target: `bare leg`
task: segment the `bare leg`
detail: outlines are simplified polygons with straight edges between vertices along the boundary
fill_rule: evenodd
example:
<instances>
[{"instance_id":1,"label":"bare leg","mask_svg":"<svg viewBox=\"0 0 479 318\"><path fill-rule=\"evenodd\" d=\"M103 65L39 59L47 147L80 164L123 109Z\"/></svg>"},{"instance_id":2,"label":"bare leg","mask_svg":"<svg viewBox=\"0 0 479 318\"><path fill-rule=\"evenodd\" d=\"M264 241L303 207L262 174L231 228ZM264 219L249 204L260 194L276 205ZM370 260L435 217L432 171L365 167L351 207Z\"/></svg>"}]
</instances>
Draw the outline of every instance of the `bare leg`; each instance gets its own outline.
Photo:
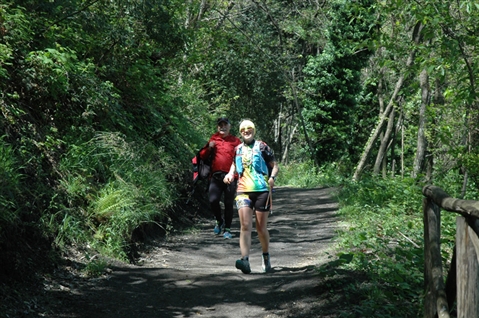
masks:
<instances>
[{"instance_id":1,"label":"bare leg","mask_svg":"<svg viewBox=\"0 0 479 318\"><path fill-rule=\"evenodd\" d=\"M269 213L270 212L261 212L255 211L256 219L256 228L258 235L262 248L262 252L264 253L268 253L269 251L269 243L270 239L269 232L267 228L267 224Z\"/></svg>"},{"instance_id":2,"label":"bare leg","mask_svg":"<svg viewBox=\"0 0 479 318\"><path fill-rule=\"evenodd\" d=\"M240 249L242 257L250 256L249 255L251 244L252 220L252 216L253 210L248 207L241 207L238 212L240 221Z\"/></svg>"}]
</instances>

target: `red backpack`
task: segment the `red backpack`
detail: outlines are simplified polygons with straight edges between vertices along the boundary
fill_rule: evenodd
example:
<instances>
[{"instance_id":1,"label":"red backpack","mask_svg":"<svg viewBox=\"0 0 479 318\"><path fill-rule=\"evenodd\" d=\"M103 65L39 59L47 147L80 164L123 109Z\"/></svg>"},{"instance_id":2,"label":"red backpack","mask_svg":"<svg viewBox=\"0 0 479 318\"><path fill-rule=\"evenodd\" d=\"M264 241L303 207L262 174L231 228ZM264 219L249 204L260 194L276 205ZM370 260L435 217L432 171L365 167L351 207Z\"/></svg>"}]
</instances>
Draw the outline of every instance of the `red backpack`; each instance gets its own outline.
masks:
<instances>
[{"instance_id":1,"label":"red backpack","mask_svg":"<svg viewBox=\"0 0 479 318\"><path fill-rule=\"evenodd\" d=\"M210 177L211 169L212 154L205 160L201 159L199 150L196 155L191 160L192 164L193 178L194 183L198 182L200 180L204 180L209 178Z\"/></svg>"},{"instance_id":2,"label":"red backpack","mask_svg":"<svg viewBox=\"0 0 479 318\"><path fill-rule=\"evenodd\" d=\"M195 191L198 181L205 180L209 181L210 176L211 172L211 167L212 161L214 157L214 153L213 150L205 161L200 156L201 148L191 160L192 164L193 178L193 188L188 197L186 204L188 204L192 196ZM209 145L207 144L205 147Z\"/></svg>"}]
</instances>

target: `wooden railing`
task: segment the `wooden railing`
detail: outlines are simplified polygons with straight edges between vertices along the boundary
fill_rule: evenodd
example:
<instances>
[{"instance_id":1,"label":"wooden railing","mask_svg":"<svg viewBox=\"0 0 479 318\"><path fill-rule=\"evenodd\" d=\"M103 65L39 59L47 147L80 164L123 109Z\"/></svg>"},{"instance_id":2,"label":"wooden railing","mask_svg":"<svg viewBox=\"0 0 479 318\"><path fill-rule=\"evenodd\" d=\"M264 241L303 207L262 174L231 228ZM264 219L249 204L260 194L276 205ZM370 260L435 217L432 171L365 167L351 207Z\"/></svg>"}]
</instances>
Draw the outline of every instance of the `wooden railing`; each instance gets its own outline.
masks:
<instances>
[{"instance_id":1,"label":"wooden railing","mask_svg":"<svg viewBox=\"0 0 479 318\"><path fill-rule=\"evenodd\" d=\"M425 261L424 276L425 288L424 317L450 317L450 310L456 301L457 318L469 318L479 317L479 240L478 236L479 230L479 201L455 199L451 197L439 187L426 185L423 189L424 199L423 209L424 217L424 251ZM440 215L441 210L458 213L456 220L456 234L454 251L445 284L443 273L440 245L441 222Z\"/></svg>"}]
</instances>

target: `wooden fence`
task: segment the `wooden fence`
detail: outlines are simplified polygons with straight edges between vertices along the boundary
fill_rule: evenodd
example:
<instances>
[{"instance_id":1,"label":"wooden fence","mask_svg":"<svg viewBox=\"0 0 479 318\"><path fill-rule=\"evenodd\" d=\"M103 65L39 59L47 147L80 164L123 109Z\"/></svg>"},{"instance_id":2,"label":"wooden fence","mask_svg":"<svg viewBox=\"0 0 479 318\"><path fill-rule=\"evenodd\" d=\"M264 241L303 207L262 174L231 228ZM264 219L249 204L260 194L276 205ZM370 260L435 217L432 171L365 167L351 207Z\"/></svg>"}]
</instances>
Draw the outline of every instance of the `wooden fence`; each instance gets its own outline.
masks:
<instances>
[{"instance_id":1,"label":"wooden fence","mask_svg":"<svg viewBox=\"0 0 479 318\"><path fill-rule=\"evenodd\" d=\"M424 249L425 263L424 276L425 288L424 317L450 317L450 310L456 301L457 318L470 318L479 317L479 240L478 236L479 230L479 201L455 199L451 197L439 187L426 185L423 189L424 199L423 207L424 219ZM456 235L454 251L445 283L443 271L440 246L441 218L441 210L458 213L456 220Z\"/></svg>"}]
</instances>

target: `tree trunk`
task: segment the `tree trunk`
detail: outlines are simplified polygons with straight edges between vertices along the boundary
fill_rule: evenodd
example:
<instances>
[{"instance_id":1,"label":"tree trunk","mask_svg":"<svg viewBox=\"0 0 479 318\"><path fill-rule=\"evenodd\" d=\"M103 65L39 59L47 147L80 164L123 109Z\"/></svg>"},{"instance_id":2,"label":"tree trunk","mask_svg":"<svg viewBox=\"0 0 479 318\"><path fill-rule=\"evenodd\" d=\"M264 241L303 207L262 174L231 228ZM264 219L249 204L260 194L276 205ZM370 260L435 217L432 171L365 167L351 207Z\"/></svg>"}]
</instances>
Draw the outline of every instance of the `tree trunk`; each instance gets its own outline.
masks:
<instances>
[{"instance_id":1,"label":"tree trunk","mask_svg":"<svg viewBox=\"0 0 479 318\"><path fill-rule=\"evenodd\" d=\"M444 105L445 99L443 94L444 80L436 77L433 97L433 101L434 105ZM426 175L426 183L431 185L432 181L434 164L434 156L433 158L434 149L431 149L431 145L428 145L428 150L426 153L427 162ZM436 127L437 123L437 118L433 117L430 122L431 127ZM431 141L436 139L435 135L435 131L433 128L431 131Z\"/></svg>"},{"instance_id":2,"label":"tree trunk","mask_svg":"<svg viewBox=\"0 0 479 318\"><path fill-rule=\"evenodd\" d=\"M294 99L294 103L296 107L302 126L305 138L308 144L310 152L310 156L313 156L314 161L317 167L319 168L319 164L315 155L314 154L313 148L311 142L307 133L306 127L300 106L298 100L296 89L294 84L295 82L295 75L294 68L291 73L292 77L292 81L290 84L293 93Z\"/></svg>"},{"instance_id":3,"label":"tree trunk","mask_svg":"<svg viewBox=\"0 0 479 318\"><path fill-rule=\"evenodd\" d=\"M293 127L291 126L289 126L293 128L289 131L289 135L285 143L284 150L281 163L286 164L288 163L288 156L291 143L298 126L298 124L297 124Z\"/></svg>"},{"instance_id":4,"label":"tree trunk","mask_svg":"<svg viewBox=\"0 0 479 318\"><path fill-rule=\"evenodd\" d=\"M364 150L360 160L356 168L355 172L353 176L353 181L357 181L359 178L365 166L370 153L374 144L378 137L385 122L386 118L389 114L392 108L398 94L404 82L405 75L403 73L399 78L396 84L395 89L391 97L388 105L385 110L380 116L379 121L375 129L370 136ZM421 37L421 33L423 26L421 22L418 22L415 27L413 33L413 39L415 43L419 43ZM406 68L409 68L413 63L416 54L416 50L412 50L407 60L406 64Z\"/></svg>"},{"instance_id":5,"label":"tree trunk","mask_svg":"<svg viewBox=\"0 0 479 318\"><path fill-rule=\"evenodd\" d=\"M275 143L279 145L280 149L279 150L281 154L282 152L282 131L281 126L282 126L283 110L283 105L281 102L280 106L280 110L277 116L277 118L274 122L274 139Z\"/></svg>"},{"instance_id":6,"label":"tree trunk","mask_svg":"<svg viewBox=\"0 0 479 318\"><path fill-rule=\"evenodd\" d=\"M427 141L425 136L426 122L426 108L429 102L429 81L428 74L425 68L420 75L421 99L421 103L419 113L419 120L417 140L417 147L416 156L414 161L414 165L412 173L412 178L416 178L420 174L424 172L425 164L425 156L427 148Z\"/></svg>"},{"instance_id":7,"label":"tree trunk","mask_svg":"<svg viewBox=\"0 0 479 318\"><path fill-rule=\"evenodd\" d=\"M388 160L387 159L387 155L384 155L383 158L381 165L382 169L382 176L384 180L387 176L387 164ZM394 138L394 137L395 136L391 137ZM392 144L392 143L393 142L389 143ZM389 150L389 145L388 148Z\"/></svg>"},{"instance_id":8,"label":"tree trunk","mask_svg":"<svg viewBox=\"0 0 479 318\"><path fill-rule=\"evenodd\" d=\"M391 98L388 105L385 110L381 115L378 123L375 129L372 133L367 143L360 160L356 168L356 170L353 176L353 180L356 181L358 180L361 173L365 166L370 153L374 143L378 137L385 122L385 118L389 115L390 112L393 107L394 102L403 84L404 80L404 75L401 75L397 81L395 89ZM407 67L411 65L414 57L414 53L413 51L408 59Z\"/></svg>"},{"instance_id":9,"label":"tree trunk","mask_svg":"<svg viewBox=\"0 0 479 318\"><path fill-rule=\"evenodd\" d=\"M381 142L380 148L377 155L374 167L373 172L374 175L378 175L380 171L381 166L384 160L382 159L386 158L386 153L388 146L390 143L391 136L393 131L394 125L395 110L393 107L392 109L389 116L387 128L385 133Z\"/></svg>"},{"instance_id":10,"label":"tree trunk","mask_svg":"<svg viewBox=\"0 0 479 318\"><path fill-rule=\"evenodd\" d=\"M384 109L383 87L383 79L384 67L382 67L380 73L380 80L378 84L378 100L380 108L380 114L383 113ZM382 157L383 159L381 163L383 178L386 178L387 174L387 156L383 155ZM382 133L380 137L381 142L384 142L384 136Z\"/></svg>"},{"instance_id":11,"label":"tree trunk","mask_svg":"<svg viewBox=\"0 0 479 318\"><path fill-rule=\"evenodd\" d=\"M402 124L401 127L401 178L404 178L404 124Z\"/></svg>"}]
</instances>

